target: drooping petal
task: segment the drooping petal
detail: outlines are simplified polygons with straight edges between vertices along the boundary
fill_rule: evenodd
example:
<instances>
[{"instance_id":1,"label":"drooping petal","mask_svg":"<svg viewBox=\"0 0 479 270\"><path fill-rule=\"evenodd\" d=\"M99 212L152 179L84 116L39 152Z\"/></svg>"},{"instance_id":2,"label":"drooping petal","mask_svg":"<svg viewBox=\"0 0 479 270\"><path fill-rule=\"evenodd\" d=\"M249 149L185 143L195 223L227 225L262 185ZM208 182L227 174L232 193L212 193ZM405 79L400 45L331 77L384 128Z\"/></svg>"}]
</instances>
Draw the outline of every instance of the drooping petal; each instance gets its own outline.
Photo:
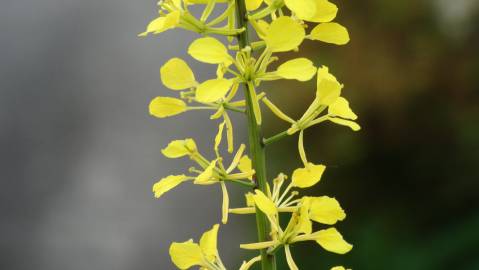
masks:
<instances>
[{"instance_id":1,"label":"drooping petal","mask_svg":"<svg viewBox=\"0 0 479 270\"><path fill-rule=\"evenodd\" d=\"M273 52L284 52L293 50L299 46L303 41L305 37L305 31L301 24L295 21L287 16L282 16L272 22L270 26L266 32L265 41L269 49Z\"/></svg>"},{"instance_id":2,"label":"drooping petal","mask_svg":"<svg viewBox=\"0 0 479 270\"><path fill-rule=\"evenodd\" d=\"M161 150L162 154L167 157L170 158L179 158L187 155L191 155L193 153L197 151L197 149L196 144L194 140L190 138L183 140L175 140L169 143L168 146Z\"/></svg>"},{"instance_id":3,"label":"drooping petal","mask_svg":"<svg viewBox=\"0 0 479 270\"><path fill-rule=\"evenodd\" d=\"M229 195L227 190L226 185L224 181L221 181L220 183L222 191L222 223L225 224L228 222L229 208Z\"/></svg>"},{"instance_id":4,"label":"drooping petal","mask_svg":"<svg viewBox=\"0 0 479 270\"><path fill-rule=\"evenodd\" d=\"M219 228L219 224L215 224L211 229L203 234L200 240L199 245L204 254L208 260L208 261L213 262L215 259L217 255L217 237Z\"/></svg>"},{"instance_id":5,"label":"drooping petal","mask_svg":"<svg viewBox=\"0 0 479 270\"><path fill-rule=\"evenodd\" d=\"M338 202L335 198L331 198L327 196L323 196L319 197L315 197L311 198L309 217L313 220L320 223L330 225L334 225L337 221L341 221L345 219L346 215L344 211Z\"/></svg>"},{"instance_id":6,"label":"drooping petal","mask_svg":"<svg viewBox=\"0 0 479 270\"><path fill-rule=\"evenodd\" d=\"M144 37L151 33L154 34L159 34L167 30L171 29L175 27L179 24L180 18L180 12L178 11L173 11L173 12L166 14L168 15L158 17L149 23L147 27L145 32L139 34L138 36L143 37Z\"/></svg>"},{"instance_id":7,"label":"drooping petal","mask_svg":"<svg viewBox=\"0 0 479 270\"><path fill-rule=\"evenodd\" d=\"M152 189L154 193L155 198L159 198L165 193L177 186L190 178L184 175L171 175L164 178L163 178L156 183L154 184Z\"/></svg>"},{"instance_id":8,"label":"drooping petal","mask_svg":"<svg viewBox=\"0 0 479 270\"><path fill-rule=\"evenodd\" d=\"M177 115L186 111L187 110L187 106L185 102L181 100L176 98L166 97L156 97L150 102L149 107L149 114L158 118L164 118L172 116Z\"/></svg>"},{"instance_id":9,"label":"drooping petal","mask_svg":"<svg viewBox=\"0 0 479 270\"><path fill-rule=\"evenodd\" d=\"M350 251L353 246L345 241L340 233L334 228L330 228L317 232L316 242L320 245L326 250L335 253L340 254L344 254Z\"/></svg>"},{"instance_id":10,"label":"drooping petal","mask_svg":"<svg viewBox=\"0 0 479 270\"><path fill-rule=\"evenodd\" d=\"M261 191L257 189L254 194L253 197L255 204L262 212L269 216L273 216L277 214L277 210L276 206L273 201L269 198Z\"/></svg>"},{"instance_id":11,"label":"drooping petal","mask_svg":"<svg viewBox=\"0 0 479 270\"><path fill-rule=\"evenodd\" d=\"M233 85L233 81L228 79L211 79L213 80L208 80L199 85L196 90L196 100L200 102L214 102L224 97Z\"/></svg>"},{"instance_id":12,"label":"drooping petal","mask_svg":"<svg viewBox=\"0 0 479 270\"><path fill-rule=\"evenodd\" d=\"M169 251L170 256L173 263L180 269L188 269L193 266L203 266L203 256L202 251L199 245L191 240L185 242L179 243L175 242L171 244Z\"/></svg>"},{"instance_id":13,"label":"drooping petal","mask_svg":"<svg viewBox=\"0 0 479 270\"><path fill-rule=\"evenodd\" d=\"M182 90L194 87L197 83L193 72L186 62L179 58L172 58L161 67L160 71L161 79L164 85L169 88L173 90Z\"/></svg>"},{"instance_id":14,"label":"drooping petal","mask_svg":"<svg viewBox=\"0 0 479 270\"><path fill-rule=\"evenodd\" d=\"M310 38L313 40L319 40L328 43L339 45L344 45L348 43L350 39L347 29L343 26L337 23L323 23L318 25L310 32Z\"/></svg>"},{"instance_id":15,"label":"drooping petal","mask_svg":"<svg viewBox=\"0 0 479 270\"><path fill-rule=\"evenodd\" d=\"M284 63L277 68L276 74L286 79L295 79L299 81L307 81L313 78L316 73L317 69L309 59L305 58L299 58L291 60Z\"/></svg>"},{"instance_id":16,"label":"drooping petal","mask_svg":"<svg viewBox=\"0 0 479 270\"><path fill-rule=\"evenodd\" d=\"M340 97L336 99L336 101L329 105L328 112L331 116L338 116L342 118L353 120L355 120L358 118L356 114L352 111L349 105L349 103L345 98L341 97Z\"/></svg>"},{"instance_id":17,"label":"drooping petal","mask_svg":"<svg viewBox=\"0 0 479 270\"><path fill-rule=\"evenodd\" d=\"M218 131L215 137L214 144L214 148L217 153L219 149L219 147L220 143L221 144L223 133L224 127L226 123L224 122L223 122L219 125L218 130Z\"/></svg>"},{"instance_id":18,"label":"drooping petal","mask_svg":"<svg viewBox=\"0 0 479 270\"><path fill-rule=\"evenodd\" d=\"M195 59L201 62L213 64L227 63L231 61L231 58L226 47L218 40L214 38L210 37L206 37L197 39L190 45L188 49L188 53Z\"/></svg>"},{"instance_id":19,"label":"drooping petal","mask_svg":"<svg viewBox=\"0 0 479 270\"><path fill-rule=\"evenodd\" d=\"M328 120L330 120L330 121L340 125L346 126L350 128L354 131L359 131L361 128L357 123L352 121L339 118L329 117Z\"/></svg>"},{"instance_id":20,"label":"drooping petal","mask_svg":"<svg viewBox=\"0 0 479 270\"><path fill-rule=\"evenodd\" d=\"M292 184L296 187L303 188L307 188L312 186L319 182L323 173L325 172L326 166L322 165L317 165L310 163L304 168L299 168L294 171L292 177Z\"/></svg>"}]
</instances>

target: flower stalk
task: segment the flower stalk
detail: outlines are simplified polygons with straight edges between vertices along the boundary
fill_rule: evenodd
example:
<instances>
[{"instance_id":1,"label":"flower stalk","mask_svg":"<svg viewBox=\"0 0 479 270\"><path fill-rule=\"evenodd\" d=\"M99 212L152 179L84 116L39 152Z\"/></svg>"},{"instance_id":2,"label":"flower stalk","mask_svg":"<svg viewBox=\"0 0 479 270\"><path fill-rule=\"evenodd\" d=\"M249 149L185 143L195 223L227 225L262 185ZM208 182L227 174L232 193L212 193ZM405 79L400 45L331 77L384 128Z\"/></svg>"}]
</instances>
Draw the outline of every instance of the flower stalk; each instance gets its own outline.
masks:
<instances>
[{"instance_id":1,"label":"flower stalk","mask_svg":"<svg viewBox=\"0 0 479 270\"><path fill-rule=\"evenodd\" d=\"M159 0L159 16L150 22L140 37L154 36L175 28L180 28L202 35L188 46L188 53L194 60L216 66L216 77L200 82L186 61L177 57L170 58L160 69L160 77L163 85L177 93L179 97L159 96L153 98L148 107L151 115L157 118L166 118L193 111L201 113L210 112L209 119L218 123L210 155L203 153L192 138L172 140L161 152L166 157L171 159L188 158L195 164L183 173L169 175L158 180L152 188L155 198L163 197L165 193L184 183L205 186L220 186L222 195L221 214L221 223L227 225L229 214L252 215L256 218L257 243L242 243L239 247L255 253L241 264L238 270L248 270L256 263L261 264L261 270L276 270L276 252L283 249L290 270L299 270L294 258L294 247L304 241L313 241L329 252L345 254L353 248L333 225L345 219L346 215L340 204L334 197L322 196L316 197L300 196L300 190L313 187L320 181L327 166L309 161L303 137L306 130L327 121L358 131L360 127L355 121L358 117L351 109L347 100L341 96L343 86L326 66L316 67L312 61L302 56L284 61L282 52L298 51L304 41L315 40L343 46L350 40L346 27L332 21L336 16L337 6L327 0L271 0ZM198 239L171 243L169 251L172 262L179 269L227 270L218 252L217 241L220 224L215 224ZM317 77L316 97L300 119L289 117L287 111L275 104L261 84L281 80L309 81ZM266 160L266 147L288 136L298 137L298 152L302 165L290 174L280 172L275 179L267 179ZM288 129L269 138L263 138L261 105L269 110L279 119L291 125ZM234 143L234 123L229 115L233 111L246 116L249 149L243 144ZM235 184L246 187L244 207L230 208L228 187ZM189 6L200 6L204 10L199 18L189 11ZM330 227L317 231L313 230L313 221ZM280 213L282 218L290 217L287 227L280 225ZM248 26L257 33L253 36L248 36ZM228 158L223 155L223 151L232 158L229 164L224 163ZM216 6L224 11L214 17ZM308 28L306 22L317 23L313 29ZM280 65L273 69L270 64L280 60ZM243 97L237 96L240 86L244 93ZM344 270L344 267L334 267L330 270ZM223 41L217 38L223 36Z\"/></svg>"},{"instance_id":2,"label":"flower stalk","mask_svg":"<svg viewBox=\"0 0 479 270\"><path fill-rule=\"evenodd\" d=\"M253 108L254 101L249 88L252 84L244 83L243 84L244 93L246 102L247 125L248 131L248 139L252 162L252 166L255 171L254 179L257 185L257 188L263 192L267 190L266 159L265 146L262 140L262 133L261 126L257 123ZM237 36L239 48L239 50L251 45L249 44L248 27L248 20L246 12L245 0L236 0L237 19L237 27L246 29ZM256 209L257 236L260 243L268 240L270 227L266 215L258 209ZM268 254L267 249L263 249L260 251L261 255L261 270L276 270L276 262L274 254Z\"/></svg>"}]
</instances>

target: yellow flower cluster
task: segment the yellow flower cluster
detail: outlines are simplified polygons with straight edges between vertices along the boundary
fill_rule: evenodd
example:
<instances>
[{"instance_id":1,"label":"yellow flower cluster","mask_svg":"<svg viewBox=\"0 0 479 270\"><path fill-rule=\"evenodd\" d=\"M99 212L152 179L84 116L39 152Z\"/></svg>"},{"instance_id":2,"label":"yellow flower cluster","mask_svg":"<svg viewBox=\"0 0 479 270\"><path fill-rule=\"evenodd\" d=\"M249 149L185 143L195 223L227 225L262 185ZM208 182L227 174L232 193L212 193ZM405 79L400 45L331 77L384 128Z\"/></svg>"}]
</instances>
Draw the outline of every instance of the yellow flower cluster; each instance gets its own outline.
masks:
<instances>
[{"instance_id":1,"label":"yellow flower cluster","mask_svg":"<svg viewBox=\"0 0 479 270\"><path fill-rule=\"evenodd\" d=\"M263 213L268 222L270 240L240 245L242 249L261 250L261 255L244 262L239 269L246 270L256 263L265 259L265 254L274 255L278 249L284 248L289 268L293 270L298 268L291 255L291 246L306 241L314 241L327 251L340 254L348 253L353 248L333 226L313 232L313 222L331 226L345 219L346 215L336 199L329 196L296 198L300 193L294 189L305 189L318 184L327 166L308 162L303 141L303 134L306 129L327 121L358 131L357 116L351 109L348 102L341 94L343 87L326 66L316 67L311 60L301 57L283 62L275 69L271 69L271 63L279 60L281 53L298 50L305 40L320 41L341 46L350 42L347 28L333 21L337 17L338 7L327 0L159 0L159 16L150 22L140 37L159 34L170 29L179 28L202 34L187 47L188 54L197 61L215 66L216 77L203 81L198 81L194 73L185 60L175 57L167 61L160 69L160 77L164 86L178 93L178 97L162 96L154 98L149 105L149 111L152 116L159 118L171 117L191 110L211 110L211 120L221 119L213 142L214 158L208 159L200 153L193 139L174 140L162 150L163 155L172 159L188 157L196 163L197 167L191 167L186 174L171 175L163 178L153 185L153 191L156 198L184 182L190 181L198 185L220 185L223 196L222 211L222 223L227 224L228 213L245 214ZM257 162L254 151L250 151L251 159L245 154L246 144L241 144L232 157L231 163L226 165L219 149L223 138L226 138L227 151L232 155L235 148L233 125L229 113L252 115L253 123L249 129L259 129L262 124L262 103L278 117L291 125L286 131L269 138L253 138L264 141L260 147L269 145L286 136L298 135L298 152L304 166L293 171L290 182L287 176L281 173L269 183L262 185L257 182L256 173L265 165ZM294 80L305 82L317 77L316 96L301 118L296 120L287 115L267 97L267 93L258 91L263 83L278 80ZM188 269L197 265L200 269L219 270L226 269L217 251L217 236L220 225L216 224L200 238L199 244L190 240L180 243L173 243L170 248L170 255L174 264L180 269ZM246 195L246 207L230 209L227 184L237 184L252 188ZM257 40L252 42L243 40L249 26L255 30ZM288 225L282 229L279 220L280 215L291 215ZM202 7L201 15L197 16L190 10L194 6ZM245 94L243 98L237 98L240 86L244 86ZM331 270L346 269L338 265ZM233 43L233 37L239 38L237 43ZM249 145L254 150L259 146ZM221 37L228 42L223 44Z\"/></svg>"}]
</instances>

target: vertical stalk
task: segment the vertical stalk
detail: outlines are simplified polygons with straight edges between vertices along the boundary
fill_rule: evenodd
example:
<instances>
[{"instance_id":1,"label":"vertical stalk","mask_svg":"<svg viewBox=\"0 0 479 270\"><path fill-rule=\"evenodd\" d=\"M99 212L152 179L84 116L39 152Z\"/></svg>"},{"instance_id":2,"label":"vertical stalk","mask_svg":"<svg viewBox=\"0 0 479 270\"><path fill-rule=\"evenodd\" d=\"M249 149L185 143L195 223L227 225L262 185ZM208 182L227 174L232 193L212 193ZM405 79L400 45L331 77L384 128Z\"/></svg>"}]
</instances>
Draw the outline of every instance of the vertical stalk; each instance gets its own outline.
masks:
<instances>
[{"instance_id":1,"label":"vertical stalk","mask_svg":"<svg viewBox=\"0 0 479 270\"><path fill-rule=\"evenodd\" d=\"M248 84L244 83L243 86L246 103L246 107L248 131L248 137L250 148L250 153L252 161L252 165L255 170L255 179L257 184L257 188L266 193L267 180L266 175L265 152L265 146L262 141L263 136L262 135L261 126L258 125L253 111L253 102L248 88ZM246 14L245 0L233 0L236 2L237 18L237 27L247 29L237 36L239 47L241 49L249 45L248 28L248 21ZM270 240L269 232L270 230L267 218L262 212L256 209L256 217L258 240L261 242ZM267 253L265 248L261 252L261 264L262 270L276 270L276 265L275 256Z\"/></svg>"}]
</instances>

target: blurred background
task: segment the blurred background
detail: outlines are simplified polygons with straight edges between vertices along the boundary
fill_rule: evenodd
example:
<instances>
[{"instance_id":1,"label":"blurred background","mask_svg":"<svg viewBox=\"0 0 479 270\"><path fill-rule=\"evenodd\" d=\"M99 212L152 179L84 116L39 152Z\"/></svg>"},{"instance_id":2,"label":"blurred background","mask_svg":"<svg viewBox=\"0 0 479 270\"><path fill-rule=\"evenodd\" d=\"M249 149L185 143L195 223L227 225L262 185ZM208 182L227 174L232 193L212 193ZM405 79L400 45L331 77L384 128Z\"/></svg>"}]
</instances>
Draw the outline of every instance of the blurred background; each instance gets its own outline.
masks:
<instances>
[{"instance_id":1,"label":"blurred background","mask_svg":"<svg viewBox=\"0 0 479 270\"><path fill-rule=\"evenodd\" d=\"M164 158L159 152L170 140L194 136L204 154L212 157L211 143L216 126L205 113L187 114L172 119L158 120L148 116L147 105L153 97L167 93L159 79L159 67L172 56L186 58L202 81L215 72L186 56L184 51L196 35L182 31L171 31L155 38L139 39L135 37L156 14L156 1L99 0L1 0L0 5L0 250L0 269L174 269L168 256L169 242L197 238L219 218L220 189L185 184L156 201L151 194L151 185L165 175L184 172L191 164ZM356 269L409 269L414 270L479 269L479 52L479 0L408 0L396 1L374 0L353 1L335 0L341 10L336 21L348 27L352 41L343 47L305 41L301 49L318 65L327 65L346 87L343 92L358 115L362 130L356 133L339 126L327 124L308 130L305 137L309 159L329 165L322 181L311 194L336 196L349 215L338 227L355 248L346 256L330 254L312 244L293 249L293 253L301 269L324 269L341 264ZM232 216L230 224L220 230L220 253L233 270L251 253L240 251L237 244L255 240L254 219ZM299 117L314 95L314 82L304 84L288 81L265 86L272 99L292 115ZM287 138L268 152L270 177L281 171L289 173L299 165L295 138ZM266 112L266 133L271 135L286 129L285 125ZM241 117L235 117L237 142L245 140L245 127ZM232 206L244 203L239 189L232 188ZM283 59L295 57L295 53L283 55ZM280 258L280 269L285 269L284 260Z\"/></svg>"}]
</instances>

